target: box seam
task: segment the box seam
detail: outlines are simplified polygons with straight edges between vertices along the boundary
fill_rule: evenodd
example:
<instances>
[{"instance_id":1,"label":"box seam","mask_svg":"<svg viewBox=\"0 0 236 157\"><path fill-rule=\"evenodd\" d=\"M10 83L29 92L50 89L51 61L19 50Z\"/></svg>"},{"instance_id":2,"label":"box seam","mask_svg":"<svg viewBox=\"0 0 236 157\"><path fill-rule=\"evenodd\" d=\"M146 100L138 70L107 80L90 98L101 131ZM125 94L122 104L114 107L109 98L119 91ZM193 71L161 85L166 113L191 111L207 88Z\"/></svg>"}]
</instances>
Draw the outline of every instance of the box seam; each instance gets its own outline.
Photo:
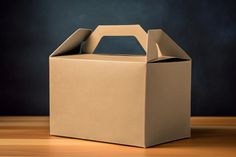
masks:
<instances>
[{"instance_id":1,"label":"box seam","mask_svg":"<svg viewBox=\"0 0 236 157\"><path fill-rule=\"evenodd\" d=\"M147 146L147 140L146 142L147 138L146 136L147 132L146 134L147 131L146 126L147 128L146 117L147 101L147 69L148 63L146 63L145 66L145 83L144 81L145 86L145 90L144 103L144 142L143 140L145 149Z\"/></svg>"}]
</instances>

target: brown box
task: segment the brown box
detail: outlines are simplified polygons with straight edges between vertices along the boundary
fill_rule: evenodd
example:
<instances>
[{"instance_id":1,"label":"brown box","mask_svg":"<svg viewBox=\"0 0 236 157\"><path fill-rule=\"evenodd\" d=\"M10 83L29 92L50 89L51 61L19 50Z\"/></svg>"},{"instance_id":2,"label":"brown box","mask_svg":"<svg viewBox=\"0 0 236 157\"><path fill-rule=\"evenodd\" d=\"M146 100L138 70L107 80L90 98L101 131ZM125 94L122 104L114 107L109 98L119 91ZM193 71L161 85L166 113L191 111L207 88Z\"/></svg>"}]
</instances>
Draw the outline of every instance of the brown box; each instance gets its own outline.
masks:
<instances>
[{"instance_id":1,"label":"brown box","mask_svg":"<svg viewBox=\"0 0 236 157\"><path fill-rule=\"evenodd\" d=\"M93 31L89 29L79 29L75 32L61 45L53 52L49 58L50 66L50 134L55 135L113 143L143 147L147 147L174 140L190 137L190 108L191 86L191 59L169 36L159 29L149 30L147 34L139 25L117 25L115 26L99 26ZM108 55L92 54L103 36L134 36L146 52L146 56Z\"/></svg>"}]
</instances>

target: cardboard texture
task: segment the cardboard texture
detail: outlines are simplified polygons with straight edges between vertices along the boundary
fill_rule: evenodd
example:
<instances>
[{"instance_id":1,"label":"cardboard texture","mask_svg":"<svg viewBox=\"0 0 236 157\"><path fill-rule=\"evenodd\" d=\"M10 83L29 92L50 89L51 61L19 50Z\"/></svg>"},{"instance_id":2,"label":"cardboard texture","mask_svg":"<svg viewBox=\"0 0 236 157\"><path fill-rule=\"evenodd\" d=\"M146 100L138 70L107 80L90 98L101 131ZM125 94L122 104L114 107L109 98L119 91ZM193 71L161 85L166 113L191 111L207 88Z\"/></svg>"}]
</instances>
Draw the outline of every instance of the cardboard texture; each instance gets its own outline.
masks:
<instances>
[{"instance_id":1,"label":"cardboard texture","mask_svg":"<svg viewBox=\"0 0 236 157\"><path fill-rule=\"evenodd\" d=\"M147 34L139 25L116 25L114 26L107 25L103 26L99 26L93 31L89 29L79 29L74 33L60 46L53 52L49 58L50 66L50 134L54 135L70 137L128 145L143 147L147 147L179 139L190 137L190 104L191 82L191 59L169 36L159 29L149 30ZM146 56L126 55L92 54L99 43L103 36L134 36L146 52Z\"/></svg>"}]
</instances>

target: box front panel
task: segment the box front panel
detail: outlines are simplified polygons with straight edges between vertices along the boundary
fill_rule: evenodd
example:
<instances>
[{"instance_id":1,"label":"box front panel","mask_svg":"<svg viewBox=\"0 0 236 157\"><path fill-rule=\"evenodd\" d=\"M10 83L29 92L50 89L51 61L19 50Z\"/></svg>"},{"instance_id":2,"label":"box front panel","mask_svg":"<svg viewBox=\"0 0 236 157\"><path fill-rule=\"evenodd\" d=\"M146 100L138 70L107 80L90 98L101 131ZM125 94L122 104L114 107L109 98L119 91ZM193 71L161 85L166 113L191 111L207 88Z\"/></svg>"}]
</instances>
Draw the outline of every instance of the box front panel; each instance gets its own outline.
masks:
<instances>
[{"instance_id":1,"label":"box front panel","mask_svg":"<svg viewBox=\"0 0 236 157\"><path fill-rule=\"evenodd\" d=\"M51 58L50 61L50 133L54 135L67 136L72 137L116 143L132 145L142 146L144 141L144 114L145 92L145 81L146 67L145 63L120 62L83 60L69 59Z\"/></svg>"}]
</instances>

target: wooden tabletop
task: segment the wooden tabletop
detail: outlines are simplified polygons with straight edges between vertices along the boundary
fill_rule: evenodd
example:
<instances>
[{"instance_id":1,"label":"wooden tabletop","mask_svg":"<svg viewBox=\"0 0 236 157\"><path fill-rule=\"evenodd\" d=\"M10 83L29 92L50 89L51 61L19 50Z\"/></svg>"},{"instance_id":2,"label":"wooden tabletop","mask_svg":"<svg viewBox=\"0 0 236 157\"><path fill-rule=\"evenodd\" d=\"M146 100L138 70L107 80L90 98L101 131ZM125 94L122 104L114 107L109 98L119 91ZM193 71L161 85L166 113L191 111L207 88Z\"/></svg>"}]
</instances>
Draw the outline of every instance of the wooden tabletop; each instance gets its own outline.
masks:
<instances>
[{"instance_id":1,"label":"wooden tabletop","mask_svg":"<svg viewBox=\"0 0 236 157\"><path fill-rule=\"evenodd\" d=\"M49 130L48 117L0 117L0 156L66 156L70 157L77 156L75 157L81 156L85 157L89 156L101 157L99 156L120 157L126 156L137 157L155 157L153 156L162 157L172 156L179 157L190 156L223 157L236 157L236 117L194 117L191 119L192 123L192 134L191 138L176 141L164 144L149 148L141 148L105 143L98 142L51 136L49 134Z\"/></svg>"}]
</instances>

